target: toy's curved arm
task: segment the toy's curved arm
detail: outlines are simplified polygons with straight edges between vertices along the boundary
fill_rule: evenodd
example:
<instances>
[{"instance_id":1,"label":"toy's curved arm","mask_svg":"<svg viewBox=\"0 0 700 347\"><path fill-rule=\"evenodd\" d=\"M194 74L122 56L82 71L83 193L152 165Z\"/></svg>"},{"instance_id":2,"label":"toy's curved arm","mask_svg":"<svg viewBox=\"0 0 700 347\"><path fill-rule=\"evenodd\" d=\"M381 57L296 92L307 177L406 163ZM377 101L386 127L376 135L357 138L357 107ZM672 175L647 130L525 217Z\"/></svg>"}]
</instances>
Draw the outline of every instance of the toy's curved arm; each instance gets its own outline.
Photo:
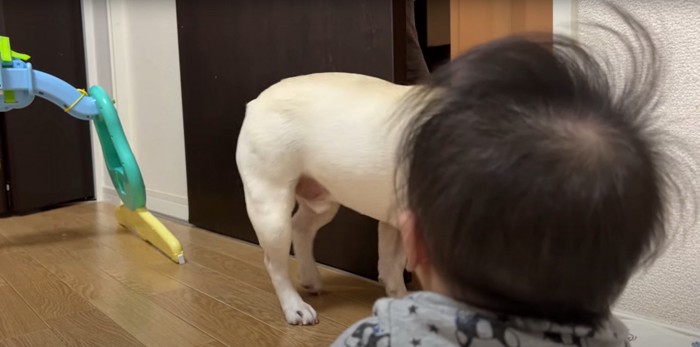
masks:
<instances>
[{"instance_id":1,"label":"toy's curved arm","mask_svg":"<svg viewBox=\"0 0 700 347\"><path fill-rule=\"evenodd\" d=\"M86 98L87 92L76 89L66 82L52 75L33 69L31 63L26 63L16 60L11 68L3 68L0 78L0 89L13 92L13 99L11 103L4 99L0 103L0 111L6 111L23 108L30 105L36 95L53 103L74 117L83 120L92 120L99 114L94 98Z\"/></svg>"},{"instance_id":2,"label":"toy's curved arm","mask_svg":"<svg viewBox=\"0 0 700 347\"><path fill-rule=\"evenodd\" d=\"M141 172L124 133L116 110L111 99L105 91L99 86L92 86L88 95L84 97L79 101L77 106L84 102L87 105L94 105L97 111L98 116L94 118L94 123L102 149L106 165L113 184L124 205L133 211L146 206L146 192Z\"/></svg>"},{"instance_id":3,"label":"toy's curved arm","mask_svg":"<svg viewBox=\"0 0 700 347\"><path fill-rule=\"evenodd\" d=\"M52 75L32 69L32 64L15 59L11 68L2 68L0 90L5 91L5 97L0 100L0 111L4 111L26 107L32 102L36 95L55 104L74 117L83 120L93 120L99 137L109 175L122 202L132 211L141 208L145 208L146 198L145 189L141 173L125 136L115 108L112 101L103 89L97 86L91 88L90 94L83 90L77 89L68 83ZM7 96L7 90L13 98L8 103Z\"/></svg>"},{"instance_id":4,"label":"toy's curved arm","mask_svg":"<svg viewBox=\"0 0 700 347\"><path fill-rule=\"evenodd\" d=\"M88 97L86 92L75 88L66 82L49 74L39 71L34 70L35 93L41 97L55 104L74 117L84 120L91 120L100 114L94 98Z\"/></svg>"},{"instance_id":5,"label":"toy's curved arm","mask_svg":"<svg viewBox=\"0 0 700 347\"><path fill-rule=\"evenodd\" d=\"M143 238L155 246L177 263L185 263L182 247L176 237L146 209L146 194L144 182L138 165L124 133L115 107L109 95L99 86L93 86L88 93L84 90L75 88L68 83L52 75L32 69L32 64L25 61L29 56L11 51L8 38L0 35L0 112L27 107L38 96L52 102L74 117L83 120L93 120L99 138L109 175L118 194L123 203L117 210L117 218L121 224L136 232Z\"/></svg>"}]
</instances>

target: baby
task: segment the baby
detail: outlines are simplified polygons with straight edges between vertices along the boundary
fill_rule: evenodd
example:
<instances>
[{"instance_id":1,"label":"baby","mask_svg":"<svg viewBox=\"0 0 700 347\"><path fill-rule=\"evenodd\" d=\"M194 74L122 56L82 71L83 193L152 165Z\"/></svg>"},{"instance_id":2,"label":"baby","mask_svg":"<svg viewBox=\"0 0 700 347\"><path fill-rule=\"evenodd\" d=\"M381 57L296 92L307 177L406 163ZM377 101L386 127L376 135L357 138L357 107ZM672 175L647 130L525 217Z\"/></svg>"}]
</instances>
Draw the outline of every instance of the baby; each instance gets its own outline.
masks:
<instances>
[{"instance_id":1,"label":"baby","mask_svg":"<svg viewBox=\"0 0 700 347\"><path fill-rule=\"evenodd\" d=\"M408 270L414 272L425 290L399 299L382 299L376 302L372 316L354 324L337 339L333 346L626 346L627 329L611 315L611 308L636 270L654 259L664 243L670 180L665 154L659 150L661 132L652 129L660 66L653 41L640 23L616 7L611 6L634 33L630 39L611 28L596 26L620 41L630 62L623 81L614 81L610 62L569 38L510 37L478 46L438 70L404 105L406 111L417 112L404 139L397 173L400 195L405 206L400 223Z\"/></svg>"}]
</instances>

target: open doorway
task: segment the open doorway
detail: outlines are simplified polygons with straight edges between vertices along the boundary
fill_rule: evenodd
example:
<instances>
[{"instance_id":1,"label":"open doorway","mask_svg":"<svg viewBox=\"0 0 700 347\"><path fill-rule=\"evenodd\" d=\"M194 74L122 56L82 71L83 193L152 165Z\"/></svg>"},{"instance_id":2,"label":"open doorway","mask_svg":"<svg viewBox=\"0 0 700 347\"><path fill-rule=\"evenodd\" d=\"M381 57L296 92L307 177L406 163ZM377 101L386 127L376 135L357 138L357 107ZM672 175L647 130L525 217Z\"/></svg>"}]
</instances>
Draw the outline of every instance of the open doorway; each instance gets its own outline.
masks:
<instances>
[{"instance_id":1,"label":"open doorway","mask_svg":"<svg viewBox=\"0 0 700 347\"><path fill-rule=\"evenodd\" d=\"M413 2L416 28L421 51L428 69L432 71L469 49L477 45L512 34L528 32L549 33L553 32L553 2L549 0L406 0Z\"/></svg>"},{"instance_id":2,"label":"open doorway","mask_svg":"<svg viewBox=\"0 0 700 347\"><path fill-rule=\"evenodd\" d=\"M429 70L432 72L438 67L448 62L451 58L450 31L450 0L415 0L415 19L419 42L424 58Z\"/></svg>"}]
</instances>

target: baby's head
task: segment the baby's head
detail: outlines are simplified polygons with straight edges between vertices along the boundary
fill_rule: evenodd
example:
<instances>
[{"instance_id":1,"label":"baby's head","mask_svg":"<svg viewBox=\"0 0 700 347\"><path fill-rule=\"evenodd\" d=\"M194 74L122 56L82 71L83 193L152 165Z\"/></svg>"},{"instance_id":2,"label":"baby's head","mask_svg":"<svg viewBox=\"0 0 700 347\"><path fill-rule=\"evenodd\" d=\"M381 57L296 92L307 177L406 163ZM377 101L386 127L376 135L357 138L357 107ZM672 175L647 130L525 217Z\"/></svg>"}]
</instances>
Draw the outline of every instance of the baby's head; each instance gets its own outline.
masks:
<instances>
[{"instance_id":1,"label":"baby's head","mask_svg":"<svg viewBox=\"0 0 700 347\"><path fill-rule=\"evenodd\" d=\"M406 211L402 219L402 233L410 271L415 271L427 289L437 287L458 300L500 313L572 323L596 324L605 319L633 273L646 261L653 258L665 239L667 172L664 154L659 151L657 134L650 129L650 119L655 105L659 67L653 42L639 22L618 11L634 33L632 41L618 35L631 60L623 83L613 82L613 66L594 58L594 52L567 38L541 39L511 37L478 46L441 68L417 92L407 106L417 108L418 116L411 121L400 158Z\"/></svg>"}]
</instances>

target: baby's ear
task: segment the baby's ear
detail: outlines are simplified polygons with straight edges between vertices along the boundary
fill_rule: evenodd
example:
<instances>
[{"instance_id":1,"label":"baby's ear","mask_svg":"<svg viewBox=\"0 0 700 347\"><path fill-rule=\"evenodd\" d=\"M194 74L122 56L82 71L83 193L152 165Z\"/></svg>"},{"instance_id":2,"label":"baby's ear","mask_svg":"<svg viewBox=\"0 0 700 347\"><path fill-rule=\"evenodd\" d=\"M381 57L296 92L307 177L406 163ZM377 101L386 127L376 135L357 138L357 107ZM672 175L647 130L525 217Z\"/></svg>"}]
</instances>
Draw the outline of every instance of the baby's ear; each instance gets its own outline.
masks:
<instances>
[{"instance_id":1,"label":"baby's ear","mask_svg":"<svg viewBox=\"0 0 700 347\"><path fill-rule=\"evenodd\" d=\"M415 271L416 267L427 264L429 261L427 254L426 246L421 233L419 230L415 215L410 211L403 211L399 217L399 223L404 251L406 255L406 270L411 272Z\"/></svg>"}]
</instances>

